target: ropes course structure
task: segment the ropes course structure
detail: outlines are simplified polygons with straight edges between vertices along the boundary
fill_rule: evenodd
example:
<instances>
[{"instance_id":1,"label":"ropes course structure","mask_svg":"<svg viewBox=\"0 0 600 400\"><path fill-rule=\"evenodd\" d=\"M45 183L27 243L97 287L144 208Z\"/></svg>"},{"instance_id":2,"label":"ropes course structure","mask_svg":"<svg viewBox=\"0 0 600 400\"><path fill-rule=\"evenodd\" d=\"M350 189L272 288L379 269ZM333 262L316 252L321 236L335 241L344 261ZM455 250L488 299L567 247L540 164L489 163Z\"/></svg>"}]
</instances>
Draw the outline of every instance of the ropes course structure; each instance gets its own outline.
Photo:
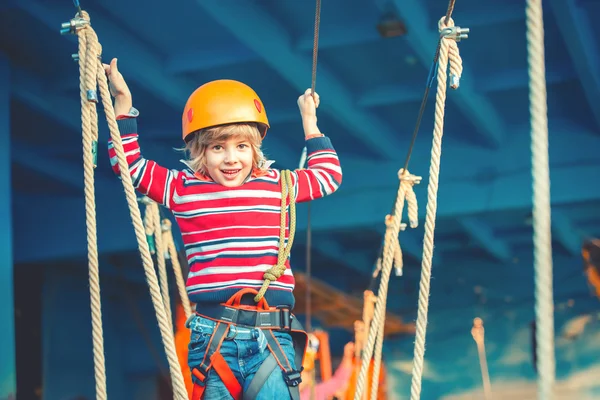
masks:
<instances>
[{"instance_id":1,"label":"ropes course structure","mask_svg":"<svg viewBox=\"0 0 600 400\"><path fill-rule=\"evenodd\" d=\"M462 61L460 57L457 44L460 40L468 38L469 29L456 26L451 17L455 1L451 0L446 14L438 23L440 37L413 135L404 166L399 172L400 183L391 215L386 217L386 229L383 252L380 283L373 321L369 330L367 344L362 356L362 364L354 399L361 400L364 390L368 365L374 353L375 342L378 342L375 353L376 361L375 373L377 374L382 352L383 332L388 287L392 266L401 255L401 244L398 240L405 199L409 203L409 221L412 228L417 227L417 206L413 186L420 183L421 178L410 173L408 169L408 165L425 107L436 65L437 87L434 132L429 175L428 196L423 254L420 284L415 348L414 352L411 391L411 400L420 398L425 346L426 327L433 252L438 183L440 167L448 68L450 69L450 88L458 89L462 70ZM376 399L378 380L372 379L371 400Z\"/></svg>"},{"instance_id":2,"label":"ropes course structure","mask_svg":"<svg viewBox=\"0 0 600 400\"><path fill-rule=\"evenodd\" d=\"M376 341L375 362L380 362L387 291L392 264L402 265L401 243L398 238L405 199L409 202L409 218L411 228L417 227L416 214L411 215L410 209L416 210L416 200L411 188L421 180L408 172L408 164L425 107L429 89L433 82L433 73L437 64L437 89L433 138L427 195L427 202L416 328L411 387L411 400L419 399L421 392L433 252L438 183L440 169L448 68L450 69L449 85L453 90L458 88L462 72L462 63L457 44L460 40L468 38L469 29L457 27L451 17L456 0L450 0L445 16L440 19L438 25L440 36L432 67L404 166L399 172L400 183L392 213L386 217L386 230L381 263L381 278L373 321L370 328L354 399L362 399L368 365L373 355L373 349ZM548 132L544 51L544 35L541 0L527 0L527 39L530 91L530 110L533 190L535 292L536 306L536 321L542 328L537 331L537 346L540 353L539 399L551 399L555 376L553 307L552 288L552 255L550 225L550 202L548 148ZM482 320L475 319L473 336L478 345L486 398L491 398L491 388L485 358ZM375 400L377 395L377 379L373 379L370 399ZM375 375L380 370L375 368Z\"/></svg>"},{"instance_id":3,"label":"ropes course structure","mask_svg":"<svg viewBox=\"0 0 600 400\"><path fill-rule=\"evenodd\" d=\"M114 112L107 80L101 61L102 49L87 12L74 0L77 12L74 18L62 25L61 34L75 34L78 39L78 53L72 56L79 64L85 207L96 398L102 400L107 398L97 235L94 178L98 138L98 118L97 103L101 100L117 158L122 182L150 294L169 367L174 399L185 400L188 396L175 348L166 259L171 260L178 292L187 318L194 312L188 298L169 219L161 219L158 204L144 197L138 199L135 194ZM378 270L381 275L374 312L362 358L354 396L355 400L363 400L369 363L375 358L370 391L371 400L377 399L384 335L386 303L391 270L394 265L399 275L402 269L402 251L399 233L406 225L401 222L406 201L410 228L418 227L418 207L414 187L422 178L409 172L408 166L433 80L437 78L434 124L428 185L421 271L410 396L411 400L419 399L421 394L437 206L437 197L441 158L447 88L458 89L462 73L462 63L457 44L468 37L469 29L456 26L452 17L455 0L450 0L446 14L438 22L439 40L405 163L398 173L399 185L392 211L385 219L386 230ZM533 192L533 208L536 330L539 359L538 390L540 399L551 399L555 378L552 260L550 224L550 184L549 175L547 101L544 59L544 33L541 0L528 0L526 7ZM280 249L277 264L264 274L265 282L255 298L256 303L262 299L271 282L277 280L285 271L285 262L291 251L295 229L295 201L290 170L282 172ZM485 358L482 320L475 319L472 334L478 346L486 399L491 397L491 386ZM308 213L306 261L307 275L307 331L311 331L310 272L311 229L309 204ZM316 1L311 92L315 93L321 1ZM285 229L289 203L290 232L288 242L285 246ZM145 205L145 214L143 219L137 203ZM305 164L306 152L304 148L299 168ZM156 254L158 276L151 255Z\"/></svg>"}]
</instances>

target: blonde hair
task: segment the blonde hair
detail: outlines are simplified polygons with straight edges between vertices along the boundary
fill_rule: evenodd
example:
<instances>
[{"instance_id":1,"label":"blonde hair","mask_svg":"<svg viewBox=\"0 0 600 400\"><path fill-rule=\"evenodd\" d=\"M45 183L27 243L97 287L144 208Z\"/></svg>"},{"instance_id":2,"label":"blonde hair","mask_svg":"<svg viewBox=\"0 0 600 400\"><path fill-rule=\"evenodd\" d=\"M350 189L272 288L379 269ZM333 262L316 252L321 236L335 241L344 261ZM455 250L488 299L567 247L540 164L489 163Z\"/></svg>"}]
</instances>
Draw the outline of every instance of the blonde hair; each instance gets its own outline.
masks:
<instances>
[{"instance_id":1,"label":"blonde hair","mask_svg":"<svg viewBox=\"0 0 600 400\"><path fill-rule=\"evenodd\" d=\"M195 173L197 172L204 176L208 177L209 175L206 169L206 151L209 146L215 143L226 141L232 138L240 138L249 142L253 153L252 176L260 176L265 175L268 169L266 158L261 149L262 138L256 123L235 123L233 124L223 125L200 130L194 133L194 137L186 143L185 150L188 154L188 165Z\"/></svg>"}]
</instances>

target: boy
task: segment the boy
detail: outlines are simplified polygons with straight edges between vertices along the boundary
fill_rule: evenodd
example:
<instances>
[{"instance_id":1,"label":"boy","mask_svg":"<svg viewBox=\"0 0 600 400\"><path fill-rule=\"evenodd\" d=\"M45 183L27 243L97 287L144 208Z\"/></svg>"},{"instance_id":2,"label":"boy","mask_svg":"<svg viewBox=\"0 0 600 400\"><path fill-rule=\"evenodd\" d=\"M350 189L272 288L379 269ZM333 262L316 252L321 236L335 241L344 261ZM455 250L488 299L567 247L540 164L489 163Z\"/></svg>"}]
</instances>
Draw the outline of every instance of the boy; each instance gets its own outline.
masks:
<instances>
[{"instance_id":1,"label":"boy","mask_svg":"<svg viewBox=\"0 0 600 400\"><path fill-rule=\"evenodd\" d=\"M255 91L243 83L230 80L213 81L199 87L188 99L182 117L183 138L189 157L186 168L180 171L166 169L142 157L139 147L136 122L137 112L132 106L132 97L114 59L105 68L115 100L114 106L132 179L136 190L171 210L180 228L189 266L187 289L190 300L196 304L196 314L188 322L191 332L188 361L194 384L193 399L217 399L244 398L268 399L289 397L296 400L306 338L298 338L299 325L290 312L294 305L294 278L287 258L283 275L272 282L258 305L247 294L257 294L265 276L277 262L279 247L285 245L289 236L289 222L285 222L285 243L280 243L280 214L283 180L282 171L271 169L260 148L269 126L264 106ZM308 201L334 193L343 179L337 155L329 139L318 130L316 112L320 98L308 90L298 100L306 140L308 168L291 172L291 187L296 202ZM109 153L114 172L119 174L115 151L109 142Z\"/></svg>"}]
</instances>

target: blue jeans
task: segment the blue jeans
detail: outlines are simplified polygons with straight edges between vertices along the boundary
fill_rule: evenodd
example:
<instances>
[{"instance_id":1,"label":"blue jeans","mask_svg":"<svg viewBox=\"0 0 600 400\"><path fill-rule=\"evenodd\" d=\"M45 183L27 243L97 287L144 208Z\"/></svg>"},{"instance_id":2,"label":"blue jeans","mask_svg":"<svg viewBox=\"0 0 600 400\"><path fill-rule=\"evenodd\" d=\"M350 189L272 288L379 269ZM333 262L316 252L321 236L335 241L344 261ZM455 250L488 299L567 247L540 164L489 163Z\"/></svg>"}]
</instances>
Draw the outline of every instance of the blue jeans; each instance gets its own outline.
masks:
<instances>
[{"instance_id":1,"label":"blue jeans","mask_svg":"<svg viewBox=\"0 0 600 400\"><path fill-rule=\"evenodd\" d=\"M257 328L236 327L232 325L220 348L220 352L245 391L248 387L258 369L270 353L268 348L264 332ZM201 364L216 323L213 321L196 315L188 320L188 326L191 330L191 338L189 346L188 364L191 370L197 367ZM277 367L272 371L255 400L268 399L290 399L289 392L281 368ZM205 380L205 388L203 398L208 400L233 399L226 387L217 373L211 368ZM295 354L291 334L275 331L274 333L290 363L295 370ZM196 377L192 375L193 383L199 383Z\"/></svg>"}]
</instances>

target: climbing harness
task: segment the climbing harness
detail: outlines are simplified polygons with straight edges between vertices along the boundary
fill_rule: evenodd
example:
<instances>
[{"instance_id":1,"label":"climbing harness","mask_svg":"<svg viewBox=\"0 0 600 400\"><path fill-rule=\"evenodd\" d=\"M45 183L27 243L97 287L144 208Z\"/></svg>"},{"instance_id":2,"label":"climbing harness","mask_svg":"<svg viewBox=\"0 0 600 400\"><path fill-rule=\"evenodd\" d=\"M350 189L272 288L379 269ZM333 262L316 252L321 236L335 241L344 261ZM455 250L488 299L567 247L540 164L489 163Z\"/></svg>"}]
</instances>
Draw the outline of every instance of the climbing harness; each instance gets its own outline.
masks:
<instances>
[{"instance_id":1,"label":"climbing harness","mask_svg":"<svg viewBox=\"0 0 600 400\"><path fill-rule=\"evenodd\" d=\"M456 42L468 38L469 29L455 26L451 17L454 7L455 0L450 0L446 15L440 19L438 24L440 36L413 134L404 166L399 173L400 183L391 215L386 218L386 230L382 256L381 277L373 321L370 328L366 347L362 357L362 364L354 400L360 400L363 393L368 365L373 355L374 344L377 340L376 361L380 363L388 286L391 270L394 263L402 265L398 259L401 255L401 242L397 240L402 226L401 221L405 200L407 200L410 226L414 228L417 224L417 210L416 200L412 187L422 179L409 173L408 166L422 118L430 88L433 83L433 78L437 75L437 90L435 119L428 187L428 196L419 298L416 337L411 388L411 400L420 398L424 352L433 250L435 219L437 208L437 194L444 120L448 63L450 70L450 88L458 89L462 70L462 63ZM372 380L371 399L375 399L377 394L377 379Z\"/></svg>"},{"instance_id":2,"label":"climbing harness","mask_svg":"<svg viewBox=\"0 0 600 400\"><path fill-rule=\"evenodd\" d=\"M487 363L485 348L485 331L483 326L483 322L481 318L475 318L473 322L473 326L471 330L472 337L476 343L477 347L482 378L484 390L485 400L492 400L492 392Z\"/></svg>"},{"instance_id":3,"label":"climbing harness","mask_svg":"<svg viewBox=\"0 0 600 400\"><path fill-rule=\"evenodd\" d=\"M292 400L299 400L299 392L298 387L301 381L301 369L308 340L308 336L288 307L270 307L265 299L261 298L256 306L243 306L242 297L247 294L258 296L258 291L248 288L241 290L231 297L226 303L216 306L203 308L202 312L196 311L196 315L215 321L216 325L208 342L208 346L200 365L192 369L192 373L200 383L194 383L194 388L192 400L201 400L205 389L205 380L210 370L214 369L221 379L234 399L254 399L270 375L277 367L281 369ZM223 341L227 336L232 326L238 327L257 328L263 330L270 354L262 363L245 392L219 351ZM282 349L274 333L275 331L286 332L290 334L294 345L296 370L292 365Z\"/></svg>"},{"instance_id":4,"label":"climbing harness","mask_svg":"<svg viewBox=\"0 0 600 400\"><path fill-rule=\"evenodd\" d=\"M121 176L149 288L150 293L170 370L174 396L177 400L186 400L188 397L175 349L172 324L168 316L146 238L145 231L128 167L112 104L107 80L101 60L102 49L95 32L91 26L89 14L81 9L76 1L77 12L74 18L61 26L61 34L76 34L78 38L78 54L72 56L79 64L83 146L83 155L89 273L96 394L96 399L106 399L107 395L99 277L94 184L95 150L98 138L98 116L96 106L98 102L96 87L100 88L100 95L117 158Z\"/></svg>"}]
</instances>

